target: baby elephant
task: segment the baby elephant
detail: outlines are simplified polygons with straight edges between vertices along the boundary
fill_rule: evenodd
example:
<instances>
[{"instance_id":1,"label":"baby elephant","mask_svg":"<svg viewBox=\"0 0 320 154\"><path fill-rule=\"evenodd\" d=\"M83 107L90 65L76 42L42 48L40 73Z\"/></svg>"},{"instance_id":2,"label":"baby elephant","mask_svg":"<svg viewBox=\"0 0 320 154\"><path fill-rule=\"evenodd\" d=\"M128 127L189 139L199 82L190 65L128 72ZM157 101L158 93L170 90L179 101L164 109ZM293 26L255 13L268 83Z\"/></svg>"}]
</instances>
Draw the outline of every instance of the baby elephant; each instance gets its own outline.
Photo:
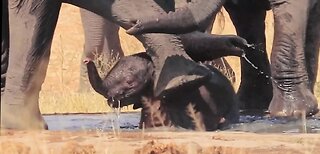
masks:
<instances>
[{"instance_id":1,"label":"baby elephant","mask_svg":"<svg viewBox=\"0 0 320 154\"><path fill-rule=\"evenodd\" d=\"M120 59L103 81L99 76L95 65L91 60L87 64L88 72L89 76L89 80L95 90L107 98L110 106L117 107L120 102L120 106L124 106L134 104L134 108L142 108L141 114L140 127L143 125L147 128L162 126L171 126L180 127L188 129L201 130L216 130L229 123L235 123L238 119L237 99L233 88L229 80L215 68L208 66L212 71L212 74L209 80L203 82L202 86L195 88L193 91L180 89L174 93L160 98L153 97L153 64L149 56L145 52L133 55L124 57Z\"/></svg>"},{"instance_id":2,"label":"baby elephant","mask_svg":"<svg viewBox=\"0 0 320 154\"><path fill-rule=\"evenodd\" d=\"M140 127L148 128L162 126L168 126L181 127L186 129L201 130L215 130L221 128L227 124L237 122L239 117L238 112L238 101L234 90L229 80L218 70L210 66L206 66L212 71L210 76L193 87L182 87L175 90L160 97L153 96L154 66L152 60L147 53L144 52L129 56L122 57L110 71L103 80L100 78L94 63L90 60L84 61L87 65L89 80L94 90L108 99L109 105L113 107L125 106L133 104L135 109L142 108L141 114ZM246 46L245 42L241 38L230 36L220 37L222 36L214 36L202 37L200 33L195 33L187 37L182 37L182 41L188 55L196 61L209 60L220 57L224 55L223 51L230 51L229 55L240 55L241 48L234 49L235 45L227 45L223 47L219 46L210 46L200 43L202 39L215 42L227 42L236 39L237 42L243 42L240 46ZM174 56L167 58L173 60Z\"/></svg>"}]
</instances>

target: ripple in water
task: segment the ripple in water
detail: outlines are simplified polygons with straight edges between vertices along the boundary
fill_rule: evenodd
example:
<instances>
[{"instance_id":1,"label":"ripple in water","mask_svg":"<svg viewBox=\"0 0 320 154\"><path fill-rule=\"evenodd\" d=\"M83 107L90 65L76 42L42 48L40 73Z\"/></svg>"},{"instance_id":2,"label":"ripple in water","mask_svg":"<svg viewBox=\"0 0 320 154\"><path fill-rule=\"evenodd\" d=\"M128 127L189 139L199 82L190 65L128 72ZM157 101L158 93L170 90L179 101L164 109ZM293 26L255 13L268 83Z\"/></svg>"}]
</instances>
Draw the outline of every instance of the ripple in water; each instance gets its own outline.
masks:
<instances>
[{"instance_id":1,"label":"ripple in water","mask_svg":"<svg viewBox=\"0 0 320 154\"><path fill-rule=\"evenodd\" d=\"M304 120L299 119L277 118L273 118L266 116L241 115L240 118L240 123L231 125L228 131L241 131L245 132L262 133L320 133L320 117L315 117L315 116L307 118L304 125Z\"/></svg>"},{"instance_id":2,"label":"ripple in water","mask_svg":"<svg viewBox=\"0 0 320 154\"><path fill-rule=\"evenodd\" d=\"M103 131L112 131L114 127L113 124L113 120L117 118L114 113L108 113L104 114L90 114L68 115L48 115L44 116L44 118L48 124L50 130L63 130L74 131L83 130L94 131L98 130ZM237 131L259 133L303 133L304 131L303 124L302 120L296 119L273 118L266 116L240 115L240 123L231 125L226 131ZM138 127L140 119L140 112L136 112L132 113L122 113L118 120L119 126L119 130L124 131L140 131ZM306 119L306 133L320 133L320 117L313 116Z\"/></svg>"}]
</instances>

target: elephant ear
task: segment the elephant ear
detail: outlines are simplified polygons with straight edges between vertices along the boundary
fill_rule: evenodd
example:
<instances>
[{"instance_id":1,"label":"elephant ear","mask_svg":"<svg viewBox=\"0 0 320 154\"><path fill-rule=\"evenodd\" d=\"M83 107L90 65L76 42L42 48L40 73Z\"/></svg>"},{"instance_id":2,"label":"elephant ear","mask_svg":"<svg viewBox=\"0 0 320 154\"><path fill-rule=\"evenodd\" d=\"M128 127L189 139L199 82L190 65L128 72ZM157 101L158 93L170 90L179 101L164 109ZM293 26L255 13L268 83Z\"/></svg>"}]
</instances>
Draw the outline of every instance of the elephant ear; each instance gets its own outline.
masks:
<instances>
[{"instance_id":1,"label":"elephant ear","mask_svg":"<svg viewBox=\"0 0 320 154\"><path fill-rule=\"evenodd\" d=\"M171 80L170 81L167 85L164 90L160 95L160 97L168 95L174 94L179 91L184 91L190 89L190 90L193 89L197 88L204 84L209 78L209 76L208 76L205 78L201 77L203 76L195 75L191 75L187 76L184 75L180 76L179 76Z\"/></svg>"},{"instance_id":2,"label":"elephant ear","mask_svg":"<svg viewBox=\"0 0 320 154\"><path fill-rule=\"evenodd\" d=\"M187 90L191 90L197 88L202 85L207 81L209 80L211 75L209 69L205 66L200 64L198 65L194 65L195 62L191 60L187 60L183 58L184 57L178 55L174 55L167 58L164 65L159 77L158 81L160 81L155 88L155 96L160 98L168 96L173 95L177 92L179 92ZM192 74L188 74L184 75L180 73L180 68L188 68ZM169 78L173 76L175 76L173 78Z\"/></svg>"}]
</instances>

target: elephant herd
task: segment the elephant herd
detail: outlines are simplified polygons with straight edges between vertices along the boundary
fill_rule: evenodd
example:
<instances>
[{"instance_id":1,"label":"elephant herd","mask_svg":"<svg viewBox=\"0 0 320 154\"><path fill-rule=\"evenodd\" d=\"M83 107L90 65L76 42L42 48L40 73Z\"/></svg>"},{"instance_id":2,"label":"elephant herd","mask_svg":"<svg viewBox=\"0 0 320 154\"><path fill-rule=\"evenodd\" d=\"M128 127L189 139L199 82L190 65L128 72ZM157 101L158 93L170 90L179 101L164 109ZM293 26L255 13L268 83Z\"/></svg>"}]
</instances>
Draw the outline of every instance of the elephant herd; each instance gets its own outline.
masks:
<instances>
[{"instance_id":1,"label":"elephant herd","mask_svg":"<svg viewBox=\"0 0 320 154\"><path fill-rule=\"evenodd\" d=\"M147 127L166 126L173 126L191 129L215 130L238 121L239 109L268 109L271 116L290 117L300 116L304 112L309 116L316 114L318 110L318 104L313 90L317 75L320 39L320 2L316 0L214 0L137 0L133 1L113 0L57 0L53 1L49 0L3 0L2 29L1 66L1 128L18 129L43 129L47 128L39 110L38 102L41 86L44 80L49 60L52 40L60 9L62 3L68 3L90 11L123 28L130 34L136 37L143 45L147 52L122 57L104 78L100 77L92 60L91 49L86 50L85 59L89 80L95 91L107 98L110 106L119 107L134 104L134 108L142 108L140 124ZM216 59L224 56L236 56L248 58L258 69L253 68L245 59L241 57L241 84L236 94L229 80L216 69L199 62ZM230 35L217 35L205 33L221 7L225 7L235 27L238 36ZM266 52L265 27L264 20L268 9L272 9L274 16L274 28L275 32L270 64ZM114 33L100 36L91 32L85 33L86 37L109 37L108 41L118 39L117 26L109 24L115 26L106 31ZM86 25L90 28L104 25L99 23ZM94 42L86 41L85 47L95 46ZM118 46L113 49L121 52L120 43L111 43ZM83 23L91 21L83 16ZM105 31L109 27L99 27Z\"/></svg>"}]
</instances>

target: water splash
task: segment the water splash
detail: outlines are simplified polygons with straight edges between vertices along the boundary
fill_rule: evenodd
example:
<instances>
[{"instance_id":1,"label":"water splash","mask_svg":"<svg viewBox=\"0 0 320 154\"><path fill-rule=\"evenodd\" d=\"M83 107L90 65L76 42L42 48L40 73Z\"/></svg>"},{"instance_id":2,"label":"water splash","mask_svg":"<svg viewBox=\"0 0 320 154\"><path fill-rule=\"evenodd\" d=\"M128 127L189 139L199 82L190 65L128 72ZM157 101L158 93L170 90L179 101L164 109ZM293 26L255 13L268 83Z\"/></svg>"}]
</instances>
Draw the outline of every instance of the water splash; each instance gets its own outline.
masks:
<instances>
[{"instance_id":1,"label":"water splash","mask_svg":"<svg viewBox=\"0 0 320 154\"><path fill-rule=\"evenodd\" d=\"M122 101L118 100L118 106L115 108L113 108L113 112L116 116L116 117L112 122L112 126L113 126L112 128L115 136L118 137L120 136L120 120L121 106L121 102Z\"/></svg>"},{"instance_id":2,"label":"water splash","mask_svg":"<svg viewBox=\"0 0 320 154\"><path fill-rule=\"evenodd\" d=\"M306 112L307 111L303 110L301 116L301 121L302 129L302 133L307 133L307 123L306 116Z\"/></svg>"},{"instance_id":3,"label":"water splash","mask_svg":"<svg viewBox=\"0 0 320 154\"><path fill-rule=\"evenodd\" d=\"M261 70L261 69L250 61L246 55L246 54L244 51L241 56L241 58L242 58L248 63L256 70L258 71L258 74L266 76L264 77L268 79L269 79L276 84L278 88L284 91L290 92L291 90L292 89L288 89L284 88L282 84L281 84L277 81L271 76L262 71ZM248 44L246 47L253 50L257 50L261 52L265 52L263 50L256 48L257 45L252 44Z\"/></svg>"}]
</instances>

